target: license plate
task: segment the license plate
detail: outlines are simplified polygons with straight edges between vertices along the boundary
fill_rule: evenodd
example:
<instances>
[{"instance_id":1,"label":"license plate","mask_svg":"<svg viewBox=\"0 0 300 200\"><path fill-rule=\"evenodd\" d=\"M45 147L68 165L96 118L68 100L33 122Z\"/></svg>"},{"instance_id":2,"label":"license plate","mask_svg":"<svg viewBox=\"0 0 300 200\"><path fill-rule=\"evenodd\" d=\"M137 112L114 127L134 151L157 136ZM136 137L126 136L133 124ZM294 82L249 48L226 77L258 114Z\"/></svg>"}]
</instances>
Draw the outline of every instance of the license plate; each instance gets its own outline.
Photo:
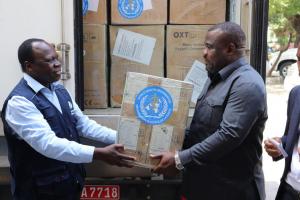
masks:
<instances>
[{"instance_id":1,"label":"license plate","mask_svg":"<svg viewBox=\"0 0 300 200\"><path fill-rule=\"evenodd\" d=\"M82 191L81 198L79 199L84 200L119 200L120 198L120 187L117 185L85 185Z\"/></svg>"}]
</instances>

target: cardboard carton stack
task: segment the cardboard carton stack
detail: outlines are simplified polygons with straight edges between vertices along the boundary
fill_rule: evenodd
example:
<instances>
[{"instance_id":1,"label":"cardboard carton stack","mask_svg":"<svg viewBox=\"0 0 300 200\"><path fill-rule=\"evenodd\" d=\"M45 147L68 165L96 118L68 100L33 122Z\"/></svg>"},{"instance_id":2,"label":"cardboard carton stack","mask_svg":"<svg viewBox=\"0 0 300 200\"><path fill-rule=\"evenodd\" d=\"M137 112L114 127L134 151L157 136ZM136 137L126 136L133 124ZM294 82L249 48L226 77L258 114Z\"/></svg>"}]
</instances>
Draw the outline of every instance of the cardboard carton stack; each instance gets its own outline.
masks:
<instances>
[{"instance_id":1,"label":"cardboard carton stack","mask_svg":"<svg viewBox=\"0 0 300 200\"><path fill-rule=\"evenodd\" d=\"M170 24L216 24L225 21L226 5L226 0L170 0Z\"/></svg>"},{"instance_id":2,"label":"cardboard carton stack","mask_svg":"<svg viewBox=\"0 0 300 200\"><path fill-rule=\"evenodd\" d=\"M132 72L128 72L127 75L121 111L121 117L119 122L118 135L118 143L124 144L125 148L125 153L137 157L136 164L145 167L150 167L157 164L158 160L151 159L149 155L161 153L167 151L175 151L181 149L183 142L186 125L189 109L189 105L193 89L193 85L189 83L181 81Z\"/></svg>"},{"instance_id":3,"label":"cardboard carton stack","mask_svg":"<svg viewBox=\"0 0 300 200\"><path fill-rule=\"evenodd\" d=\"M172 78L180 80L184 80L189 70L195 61L203 62L203 52L205 36L209 28L214 24L225 21L226 0L171 0L170 4L169 23L175 25L167 25L167 65L166 69L168 78Z\"/></svg>"},{"instance_id":4,"label":"cardboard carton stack","mask_svg":"<svg viewBox=\"0 0 300 200\"><path fill-rule=\"evenodd\" d=\"M83 23L86 24L100 24L102 25L107 24L107 2L108 4L107 0L86 0L82 2L87 2L87 8L83 8ZM85 6L84 4L83 7Z\"/></svg>"},{"instance_id":5,"label":"cardboard carton stack","mask_svg":"<svg viewBox=\"0 0 300 200\"><path fill-rule=\"evenodd\" d=\"M210 26L206 25L168 25L167 28L167 77L170 78L180 80L184 80L188 72L196 59L201 62L204 62L203 55L204 41L206 33Z\"/></svg>"},{"instance_id":6,"label":"cardboard carton stack","mask_svg":"<svg viewBox=\"0 0 300 200\"><path fill-rule=\"evenodd\" d=\"M149 26L110 26L110 46L116 48L111 48L111 82L110 86L111 92L111 107L120 107L122 103L122 100L125 83L126 75L127 72L137 72L149 74L163 77L164 75L164 26L160 25L153 25ZM147 55L138 55L147 51L147 52L152 50L147 48L142 50L143 46L146 42L143 41L143 36L153 38L154 47L152 51L152 55L149 56L150 62L148 63L143 63L143 58ZM118 48L115 47L118 34L122 31L126 31L122 37L122 43L119 45L125 45ZM125 38L131 36L131 34L137 34L132 36L132 40ZM119 49L119 52L115 52L116 55L113 54L114 49ZM142 41L135 42L140 39ZM129 47L136 47L137 48L131 48ZM141 59L137 59L138 56Z\"/></svg>"},{"instance_id":7,"label":"cardboard carton stack","mask_svg":"<svg viewBox=\"0 0 300 200\"><path fill-rule=\"evenodd\" d=\"M107 77L107 35L106 33L107 29L105 24L107 23L107 0L100 0L98 1L85 1L88 7L84 9L83 16L83 27L84 61L84 102L85 108L108 108Z\"/></svg>"},{"instance_id":8,"label":"cardboard carton stack","mask_svg":"<svg viewBox=\"0 0 300 200\"><path fill-rule=\"evenodd\" d=\"M126 0L111 0L111 23L117 25L131 25L135 24L142 25L150 24L148 25L159 24L167 24L167 14L168 14L167 10L168 4L167 6L168 0L132 0L130 3Z\"/></svg>"},{"instance_id":9,"label":"cardboard carton stack","mask_svg":"<svg viewBox=\"0 0 300 200\"><path fill-rule=\"evenodd\" d=\"M165 37L165 29L164 24L167 24L167 0L135 0L131 1L121 0L111 0L111 23L114 24L110 26L110 54L111 64L110 101L112 107L121 107L126 75L127 72L138 72L164 77L164 59Z\"/></svg>"},{"instance_id":10,"label":"cardboard carton stack","mask_svg":"<svg viewBox=\"0 0 300 200\"><path fill-rule=\"evenodd\" d=\"M95 108L120 107L122 102L126 73L129 72L136 72L175 79L179 80L183 80L194 62L198 61L203 64L203 46L206 33L210 26L217 23L225 21L226 7L226 0L117 0L83 0L84 51L85 93L85 108Z\"/></svg>"}]
</instances>

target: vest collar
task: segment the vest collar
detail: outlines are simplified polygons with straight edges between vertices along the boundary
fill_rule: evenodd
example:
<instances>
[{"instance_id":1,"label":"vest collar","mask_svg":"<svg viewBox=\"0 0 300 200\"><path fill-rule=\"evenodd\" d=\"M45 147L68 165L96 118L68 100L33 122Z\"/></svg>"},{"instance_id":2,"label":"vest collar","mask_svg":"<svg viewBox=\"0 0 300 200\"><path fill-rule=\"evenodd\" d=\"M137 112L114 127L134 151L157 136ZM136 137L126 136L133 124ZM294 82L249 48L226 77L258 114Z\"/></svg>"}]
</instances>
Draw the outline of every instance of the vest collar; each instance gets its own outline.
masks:
<instances>
[{"instance_id":1,"label":"vest collar","mask_svg":"<svg viewBox=\"0 0 300 200\"><path fill-rule=\"evenodd\" d=\"M25 73L24 73L23 77L24 79L27 83L30 88L32 88L35 93L37 93L43 89L49 90L49 88L46 87L41 84L29 75ZM58 81L50 84L50 90L53 91L57 88L56 87L59 83Z\"/></svg>"}]
</instances>

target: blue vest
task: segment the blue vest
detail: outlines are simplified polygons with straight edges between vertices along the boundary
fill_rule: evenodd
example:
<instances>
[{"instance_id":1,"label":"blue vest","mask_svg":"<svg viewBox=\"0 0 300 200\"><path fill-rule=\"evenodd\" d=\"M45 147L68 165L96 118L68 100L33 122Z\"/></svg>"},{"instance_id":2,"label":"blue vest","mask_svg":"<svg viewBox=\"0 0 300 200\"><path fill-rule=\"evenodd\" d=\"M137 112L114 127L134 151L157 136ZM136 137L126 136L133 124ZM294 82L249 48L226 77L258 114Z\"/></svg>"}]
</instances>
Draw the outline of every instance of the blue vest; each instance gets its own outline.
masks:
<instances>
[{"instance_id":1,"label":"blue vest","mask_svg":"<svg viewBox=\"0 0 300 200\"><path fill-rule=\"evenodd\" d=\"M74 183L78 183L83 186L85 171L83 165L60 161L46 157L36 151L25 142L17 137L7 123L4 117L8 100L15 96L22 96L31 101L42 114L52 129L55 133L57 137L65 138L71 141L80 142L78 133L76 129L76 119L72 116L70 107L73 106L71 98L65 88L60 85L55 86L55 91L62 109L62 113L46 98L42 94L41 92L36 93L29 87L24 79L20 81L10 94L4 103L1 115L4 127L4 131L8 146L8 156L10 164L10 169L12 177L12 191L14 196L22 196L22 199L33 199L36 188L58 183L71 179Z\"/></svg>"}]
</instances>

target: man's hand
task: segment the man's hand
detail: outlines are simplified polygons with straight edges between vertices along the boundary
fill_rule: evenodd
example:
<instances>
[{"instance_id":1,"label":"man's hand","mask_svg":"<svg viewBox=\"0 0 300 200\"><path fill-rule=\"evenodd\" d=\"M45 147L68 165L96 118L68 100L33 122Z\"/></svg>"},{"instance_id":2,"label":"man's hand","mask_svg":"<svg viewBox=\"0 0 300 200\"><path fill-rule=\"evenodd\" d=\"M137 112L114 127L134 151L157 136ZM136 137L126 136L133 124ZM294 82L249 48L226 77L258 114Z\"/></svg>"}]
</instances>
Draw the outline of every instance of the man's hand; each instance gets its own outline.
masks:
<instances>
[{"instance_id":1,"label":"man's hand","mask_svg":"<svg viewBox=\"0 0 300 200\"><path fill-rule=\"evenodd\" d=\"M93 159L100 160L112 165L116 165L120 167L133 167L133 165L129 162L127 161L134 161L135 159L134 157L124 154L124 146L121 144L113 144L102 148L95 148Z\"/></svg>"},{"instance_id":2,"label":"man's hand","mask_svg":"<svg viewBox=\"0 0 300 200\"><path fill-rule=\"evenodd\" d=\"M275 144L274 144L268 139L264 141L265 146L264 147L269 156L274 157L272 158L276 158L280 156L281 156L281 152L277 149ZM278 137L274 137L273 139L280 143L281 143L281 138Z\"/></svg>"},{"instance_id":3,"label":"man's hand","mask_svg":"<svg viewBox=\"0 0 300 200\"><path fill-rule=\"evenodd\" d=\"M152 171L159 174L163 174L167 176L174 176L179 173L179 171L175 166L175 160L174 158L175 154L171 152L166 152L158 155L154 155L150 157L153 159L160 159L160 161L158 165L152 169Z\"/></svg>"}]
</instances>

